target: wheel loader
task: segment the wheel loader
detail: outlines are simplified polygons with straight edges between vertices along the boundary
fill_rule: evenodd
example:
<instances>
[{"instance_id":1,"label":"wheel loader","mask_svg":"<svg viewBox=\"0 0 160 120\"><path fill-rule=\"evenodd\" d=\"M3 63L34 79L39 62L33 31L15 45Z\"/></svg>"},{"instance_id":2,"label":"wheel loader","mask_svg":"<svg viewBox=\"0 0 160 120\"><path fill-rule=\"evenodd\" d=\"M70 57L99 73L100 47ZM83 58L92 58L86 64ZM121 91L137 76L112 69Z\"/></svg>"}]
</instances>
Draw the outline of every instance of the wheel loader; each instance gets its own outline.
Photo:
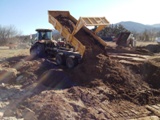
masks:
<instances>
[{"instance_id":1,"label":"wheel loader","mask_svg":"<svg viewBox=\"0 0 160 120\"><path fill-rule=\"evenodd\" d=\"M63 65L65 64L70 68L77 64L77 63L81 58L80 54L78 54L75 52L73 52L73 48L72 46L67 44L64 40L62 41L57 41L52 39L52 30L50 29L36 29L37 33L37 37L35 41L33 41L33 44L30 50L30 54L34 56L34 57L43 58L51 58L55 57L56 59L56 63L59 65ZM72 56L74 56L74 60L75 59L78 61L73 60Z\"/></svg>"},{"instance_id":2,"label":"wheel loader","mask_svg":"<svg viewBox=\"0 0 160 120\"><path fill-rule=\"evenodd\" d=\"M53 27L59 31L59 32L65 39L63 42L63 47L58 41L52 40L52 30L46 29L36 29L37 33L37 40L33 45L30 50L31 55L38 57L54 57L56 61L57 65L65 65L69 68L71 68L75 67L78 63L82 62L83 57L85 52L86 46L82 44L80 40L74 36L81 29L83 29L87 34L88 35L93 37L96 42L97 43L101 45L105 48L107 46L106 42L96 35L99 31L103 29L104 27L109 26L109 24L108 19L107 21L105 17L80 17L78 21L71 15L70 15L69 11L48 11L49 22L53 25ZM98 26L95 28L97 28L94 32L88 29L87 26Z\"/></svg>"}]
</instances>

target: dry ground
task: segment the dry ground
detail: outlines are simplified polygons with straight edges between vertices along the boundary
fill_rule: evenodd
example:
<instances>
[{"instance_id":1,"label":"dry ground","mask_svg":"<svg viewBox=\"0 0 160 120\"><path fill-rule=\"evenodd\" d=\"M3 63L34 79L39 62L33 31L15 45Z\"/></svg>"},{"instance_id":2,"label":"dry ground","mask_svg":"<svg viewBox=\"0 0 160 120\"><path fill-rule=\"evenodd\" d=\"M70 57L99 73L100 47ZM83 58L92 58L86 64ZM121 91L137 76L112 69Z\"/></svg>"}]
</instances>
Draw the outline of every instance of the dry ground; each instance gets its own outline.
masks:
<instances>
[{"instance_id":1,"label":"dry ground","mask_svg":"<svg viewBox=\"0 0 160 120\"><path fill-rule=\"evenodd\" d=\"M158 43L156 42L147 42L137 41L136 44L137 47L140 47L150 45L158 45ZM111 46L115 46L115 42L106 42Z\"/></svg>"},{"instance_id":2,"label":"dry ground","mask_svg":"<svg viewBox=\"0 0 160 120\"><path fill-rule=\"evenodd\" d=\"M136 46L142 46L153 45L157 45L158 43L156 41L152 42L145 42L137 41L136 44Z\"/></svg>"},{"instance_id":3,"label":"dry ground","mask_svg":"<svg viewBox=\"0 0 160 120\"><path fill-rule=\"evenodd\" d=\"M0 47L0 59L4 58L2 59L6 58L9 58L22 55L29 55L29 50L27 49L8 49L10 48L3 46L5 47Z\"/></svg>"},{"instance_id":4,"label":"dry ground","mask_svg":"<svg viewBox=\"0 0 160 120\"><path fill-rule=\"evenodd\" d=\"M102 54L96 55L96 64L91 64L95 61L84 63L86 67L81 65L72 70L69 70L62 66L58 67L53 61L46 60L44 59L30 60L28 49L10 50L4 49L0 49L0 88L0 119L5 120L17 119L22 120L61 120L75 120L79 119L86 120L91 119L95 120L118 119L150 119L159 120L160 114L160 63L160 58L158 54L159 52L154 53L148 49L141 48L137 48L137 51L133 53L128 49L118 50L119 52L114 48L110 48L107 57Z\"/></svg>"}]
</instances>

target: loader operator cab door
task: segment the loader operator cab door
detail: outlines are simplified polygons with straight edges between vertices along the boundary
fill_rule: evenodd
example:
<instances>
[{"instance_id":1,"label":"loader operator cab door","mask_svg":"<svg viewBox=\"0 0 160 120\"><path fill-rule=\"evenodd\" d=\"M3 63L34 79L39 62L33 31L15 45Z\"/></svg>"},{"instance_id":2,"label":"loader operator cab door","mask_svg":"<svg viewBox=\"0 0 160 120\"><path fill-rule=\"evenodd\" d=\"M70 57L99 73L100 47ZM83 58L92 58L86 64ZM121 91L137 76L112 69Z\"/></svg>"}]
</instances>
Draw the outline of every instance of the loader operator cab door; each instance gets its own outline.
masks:
<instances>
[{"instance_id":1,"label":"loader operator cab door","mask_svg":"<svg viewBox=\"0 0 160 120\"><path fill-rule=\"evenodd\" d=\"M45 40L52 40L52 30L48 29L36 29L37 33L37 39L38 41Z\"/></svg>"}]
</instances>

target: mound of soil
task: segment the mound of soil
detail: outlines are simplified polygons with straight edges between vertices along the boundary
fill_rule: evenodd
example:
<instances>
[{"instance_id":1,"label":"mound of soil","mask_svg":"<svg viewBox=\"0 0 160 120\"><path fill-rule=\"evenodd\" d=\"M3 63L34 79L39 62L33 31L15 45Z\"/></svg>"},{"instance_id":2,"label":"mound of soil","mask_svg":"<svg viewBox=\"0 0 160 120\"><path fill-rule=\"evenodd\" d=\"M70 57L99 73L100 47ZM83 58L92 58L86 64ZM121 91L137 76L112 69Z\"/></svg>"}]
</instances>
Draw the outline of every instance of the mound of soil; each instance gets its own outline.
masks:
<instances>
[{"instance_id":1,"label":"mound of soil","mask_svg":"<svg viewBox=\"0 0 160 120\"><path fill-rule=\"evenodd\" d=\"M137 68L136 71L131 70L128 66L125 66L118 62L110 58L109 56L105 55L105 51L101 45L100 47L98 41L93 38L89 33L82 28L77 32L75 36L85 47L86 45L86 50L84 55L83 58L83 62L73 69L71 70L65 70L69 75L72 79L74 81L79 85L87 87L94 87L101 84L102 82L107 86L111 88L112 88L112 90L116 91L116 95L117 94L115 98L119 98L128 100L133 102L137 104L146 104L150 103L149 97L150 95L154 90L149 87L151 86L147 83L151 84L147 79L149 78L145 76L142 76L146 73L139 72L139 74L137 74ZM132 51L130 49L130 53L134 53L151 54L150 52L143 48L144 49L139 49ZM64 20L61 16L61 19L58 19L63 26L68 27L71 25L66 25L67 22L63 23L68 19L69 23L72 21L68 18L66 16ZM157 72L155 76L154 74L155 79L158 79L158 74ZM156 80L158 84L158 81L160 84L159 80ZM73 20L72 24L74 24ZM67 28L70 29L72 28ZM110 51L111 53L111 48ZM151 92L146 92L149 91Z\"/></svg>"},{"instance_id":2,"label":"mound of soil","mask_svg":"<svg viewBox=\"0 0 160 120\"><path fill-rule=\"evenodd\" d=\"M154 53L159 53L160 51L160 45L158 44L153 45L155 44L152 45L151 43L149 46L148 44L145 48Z\"/></svg>"}]
</instances>

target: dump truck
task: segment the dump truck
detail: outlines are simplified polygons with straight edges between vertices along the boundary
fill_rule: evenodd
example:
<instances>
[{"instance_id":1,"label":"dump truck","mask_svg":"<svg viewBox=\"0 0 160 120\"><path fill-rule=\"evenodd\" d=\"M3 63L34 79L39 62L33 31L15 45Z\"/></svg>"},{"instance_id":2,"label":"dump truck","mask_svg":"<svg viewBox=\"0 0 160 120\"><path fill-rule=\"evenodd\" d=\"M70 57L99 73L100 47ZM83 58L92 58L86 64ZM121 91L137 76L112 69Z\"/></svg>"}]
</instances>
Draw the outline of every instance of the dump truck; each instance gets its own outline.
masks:
<instances>
[{"instance_id":1,"label":"dump truck","mask_svg":"<svg viewBox=\"0 0 160 120\"><path fill-rule=\"evenodd\" d=\"M80 42L82 41L76 37L75 36L77 32L81 29L83 29L87 34L88 35L93 37L95 41L96 44L98 44L105 49L107 46L106 42L99 37L98 38L97 33L103 29L104 27L109 26L109 21L104 17L80 17L78 21L71 15L69 11L48 11L49 23L51 23L56 30L58 30L62 37L63 36L65 38L63 47L59 43L58 41L52 40L51 35L51 30L43 29L37 29L36 32L37 30L38 39L36 43L31 47L30 52L33 56L34 55L41 57L47 56L51 57L55 57L57 65L65 65L69 68L72 68L82 61L85 52L86 46ZM95 31L92 31L87 28L87 26L95 26L97 27ZM48 38L42 37L48 34Z\"/></svg>"},{"instance_id":2,"label":"dump truck","mask_svg":"<svg viewBox=\"0 0 160 120\"><path fill-rule=\"evenodd\" d=\"M134 38L132 33L128 31L129 32L120 32L117 38L114 38L115 43L116 41L117 46L127 47L132 46L130 47L135 47L136 45L136 43L135 38Z\"/></svg>"}]
</instances>

